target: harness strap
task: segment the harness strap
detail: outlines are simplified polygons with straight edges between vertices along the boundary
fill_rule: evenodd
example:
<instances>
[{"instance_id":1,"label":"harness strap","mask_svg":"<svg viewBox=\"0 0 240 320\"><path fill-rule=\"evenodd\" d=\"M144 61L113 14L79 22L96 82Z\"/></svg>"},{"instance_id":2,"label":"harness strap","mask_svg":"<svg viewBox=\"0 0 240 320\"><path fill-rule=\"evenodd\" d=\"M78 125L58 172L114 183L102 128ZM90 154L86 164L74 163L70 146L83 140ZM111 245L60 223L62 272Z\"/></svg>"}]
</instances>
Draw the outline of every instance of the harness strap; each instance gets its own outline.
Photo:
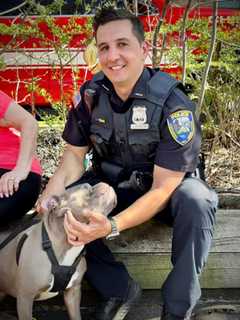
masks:
<instances>
[{"instance_id":1,"label":"harness strap","mask_svg":"<svg viewBox=\"0 0 240 320\"><path fill-rule=\"evenodd\" d=\"M24 233L21 238L19 242L18 243L16 253L16 261L17 265L19 265L19 261L22 248L25 242L28 237L29 236L25 233Z\"/></svg>"},{"instance_id":2,"label":"harness strap","mask_svg":"<svg viewBox=\"0 0 240 320\"><path fill-rule=\"evenodd\" d=\"M45 227L44 222L42 225L42 246L43 250L47 252L48 257L52 264L53 267L53 265L57 265L59 264L55 255L54 251L52 247L52 244L48 236L48 234Z\"/></svg>"},{"instance_id":3,"label":"harness strap","mask_svg":"<svg viewBox=\"0 0 240 320\"><path fill-rule=\"evenodd\" d=\"M54 277L54 283L52 289L49 291L52 292L64 291L68 285L73 275L76 271L76 268L79 262L85 253L83 249L77 257L72 265L70 266L59 265L58 261L54 252L51 241L50 240L46 229L44 223L42 225L42 247L45 252L46 250L46 252L51 263L51 271Z\"/></svg>"},{"instance_id":4,"label":"harness strap","mask_svg":"<svg viewBox=\"0 0 240 320\"><path fill-rule=\"evenodd\" d=\"M35 212L31 217L24 221L24 220L19 223L15 229L8 235L6 239L4 239L2 243L0 245L0 250L2 249L12 240L20 233L25 230L31 227L31 226L40 222L41 221L33 218L37 215L36 214Z\"/></svg>"}]
</instances>

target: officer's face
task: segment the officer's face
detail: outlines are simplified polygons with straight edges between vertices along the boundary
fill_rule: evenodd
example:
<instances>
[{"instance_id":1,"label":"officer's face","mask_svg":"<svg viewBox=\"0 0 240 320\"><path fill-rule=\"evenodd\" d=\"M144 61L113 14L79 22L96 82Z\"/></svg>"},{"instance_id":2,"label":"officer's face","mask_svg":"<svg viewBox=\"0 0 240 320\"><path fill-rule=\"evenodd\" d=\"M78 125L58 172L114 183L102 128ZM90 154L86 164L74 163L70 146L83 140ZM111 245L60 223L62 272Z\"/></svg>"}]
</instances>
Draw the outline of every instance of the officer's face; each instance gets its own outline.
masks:
<instances>
[{"instance_id":1,"label":"officer's face","mask_svg":"<svg viewBox=\"0 0 240 320\"><path fill-rule=\"evenodd\" d=\"M99 27L96 36L98 51L98 55L102 70L113 84L115 88L121 87L127 90L132 90L132 89L142 72L144 66L144 62L147 54L147 47L145 43L140 43L132 31L132 25L130 21L126 20L122 20L118 21L113 21Z\"/></svg>"}]
</instances>

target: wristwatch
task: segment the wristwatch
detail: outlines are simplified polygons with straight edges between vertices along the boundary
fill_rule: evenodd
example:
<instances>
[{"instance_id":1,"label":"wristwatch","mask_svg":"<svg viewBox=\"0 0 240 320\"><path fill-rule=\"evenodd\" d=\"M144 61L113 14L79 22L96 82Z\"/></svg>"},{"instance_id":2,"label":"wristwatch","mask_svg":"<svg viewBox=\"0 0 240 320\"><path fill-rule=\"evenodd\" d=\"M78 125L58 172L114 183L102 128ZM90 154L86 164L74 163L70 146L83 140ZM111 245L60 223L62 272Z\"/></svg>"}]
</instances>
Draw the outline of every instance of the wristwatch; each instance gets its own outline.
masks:
<instances>
[{"instance_id":1,"label":"wristwatch","mask_svg":"<svg viewBox=\"0 0 240 320\"><path fill-rule=\"evenodd\" d=\"M108 235L106 237L107 240L112 240L116 238L116 237L120 235L120 231L119 233L117 226L116 221L113 217L110 217L109 220L111 224L111 233Z\"/></svg>"}]
</instances>

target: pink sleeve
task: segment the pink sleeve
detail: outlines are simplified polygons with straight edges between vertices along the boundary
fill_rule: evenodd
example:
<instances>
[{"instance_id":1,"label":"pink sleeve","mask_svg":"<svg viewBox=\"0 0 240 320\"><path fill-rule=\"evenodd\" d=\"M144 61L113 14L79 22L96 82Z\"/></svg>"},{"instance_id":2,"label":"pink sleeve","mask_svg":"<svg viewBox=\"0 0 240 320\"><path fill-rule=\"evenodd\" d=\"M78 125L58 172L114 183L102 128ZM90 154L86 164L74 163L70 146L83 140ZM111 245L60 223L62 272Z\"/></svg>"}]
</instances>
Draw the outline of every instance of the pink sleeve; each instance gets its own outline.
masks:
<instances>
[{"instance_id":1,"label":"pink sleeve","mask_svg":"<svg viewBox=\"0 0 240 320\"><path fill-rule=\"evenodd\" d=\"M0 90L0 119L4 117L5 113L7 110L10 104L13 100L13 99L6 94Z\"/></svg>"}]
</instances>

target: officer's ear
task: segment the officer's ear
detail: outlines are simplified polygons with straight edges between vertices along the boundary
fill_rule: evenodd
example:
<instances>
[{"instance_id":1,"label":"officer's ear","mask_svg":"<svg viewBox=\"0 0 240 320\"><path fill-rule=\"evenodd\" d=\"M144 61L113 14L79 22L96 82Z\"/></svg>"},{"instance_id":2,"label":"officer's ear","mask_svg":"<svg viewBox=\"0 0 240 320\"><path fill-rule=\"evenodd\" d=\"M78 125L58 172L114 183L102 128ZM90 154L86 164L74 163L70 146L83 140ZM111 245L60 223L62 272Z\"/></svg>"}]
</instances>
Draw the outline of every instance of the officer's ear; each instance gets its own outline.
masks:
<instances>
[{"instance_id":1,"label":"officer's ear","mask_svg":"<svg viewBox=\"0 0 240 320\"><path fill-rule=\"evenodd\" d=\"M148 54L149 50L149 46L147 42L145 41L143 41L141 45L142 46L143 54L144 62Z\"/></svg>"}]
</instances>

